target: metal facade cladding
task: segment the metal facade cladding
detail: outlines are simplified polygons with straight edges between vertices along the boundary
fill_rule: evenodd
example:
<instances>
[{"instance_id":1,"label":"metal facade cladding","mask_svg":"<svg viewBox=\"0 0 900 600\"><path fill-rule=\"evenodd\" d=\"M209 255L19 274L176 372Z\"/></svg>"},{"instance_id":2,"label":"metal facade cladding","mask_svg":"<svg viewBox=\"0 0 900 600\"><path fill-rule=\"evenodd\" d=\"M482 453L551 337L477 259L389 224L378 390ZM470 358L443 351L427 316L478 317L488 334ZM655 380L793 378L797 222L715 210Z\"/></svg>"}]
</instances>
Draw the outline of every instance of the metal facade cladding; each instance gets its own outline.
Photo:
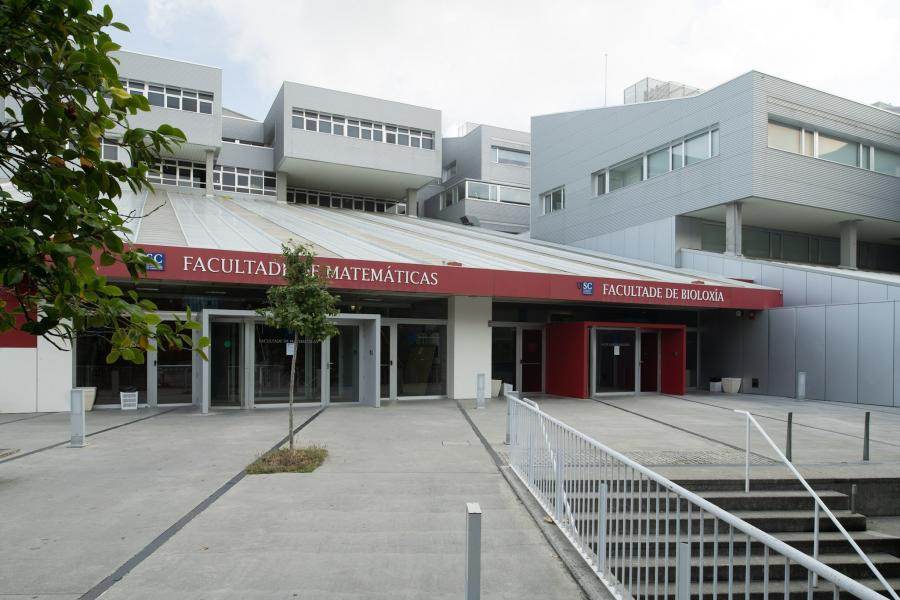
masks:
<instances>
[{"instance_id":1,"label":"metal facade cladding","mask_svg":"<svg viewBox=\"0 0 900 600\"><path fill-rule=\"evenodd\" d=\"M556 300L625 304L711 308L766 309L782 306L782 290L699 284L690 284L580 276L565 274L525 272L443 265L430 265L328 258L316 258L317 267L327 278L331 289L478 296L511 299ZM281 254L156 246L140 246L156 258L161 268L148 271L145 278L151 280L236 284L273 285L281 283ZM101 273L113 279L128 277L124 266L98 267Z\"/></svg>"}]
</instances>

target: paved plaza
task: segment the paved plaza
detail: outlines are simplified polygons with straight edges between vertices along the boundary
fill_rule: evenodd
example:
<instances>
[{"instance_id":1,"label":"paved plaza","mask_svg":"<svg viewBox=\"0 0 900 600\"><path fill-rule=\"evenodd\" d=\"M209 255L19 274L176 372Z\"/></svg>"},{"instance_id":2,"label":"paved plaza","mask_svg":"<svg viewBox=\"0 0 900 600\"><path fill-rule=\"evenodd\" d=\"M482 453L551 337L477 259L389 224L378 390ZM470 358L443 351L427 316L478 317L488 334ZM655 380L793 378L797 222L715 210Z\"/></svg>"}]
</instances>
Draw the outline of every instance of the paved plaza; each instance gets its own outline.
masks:
<instances>
[{"instance_id":1,"label":"paved plaza","mask_svg":"<svg viewBox=\"0 0 900 600\"><path fill-rule=\"evenodd\" d=\"M356 406L298 409L297 424L314 417L297 435L302 444L320 444L330 451L325 464L314 473L240 477L243 466L283 439L287 416L283 409L231 410L202 415L191 409L98 410L88 414L88 447L67 448L68 414L0 415L0 447L19 451L0 460L0 598L111 599L194 598L461 598L464 573L464 503L478 501L484 512L483 598L579 598L585 596L541 530L518 499L461 411L460 405L489 443L502 457L506 403L495 399L483 410L474 410L474 401L393 401L380 409ZM849 475L900 478L900 409L760 397L698 394L680 398L658 395L606 397L598 401L536 396L544 411L673 478L743 477L744 420L733 409L750 409L769 434L782 445L787 411L794 414L794 459L807 477ZM754 433L754 477L785 477L785 471ZM863 414L872 412L871 462L861 462Z\"/></svg>"}]
</instances>

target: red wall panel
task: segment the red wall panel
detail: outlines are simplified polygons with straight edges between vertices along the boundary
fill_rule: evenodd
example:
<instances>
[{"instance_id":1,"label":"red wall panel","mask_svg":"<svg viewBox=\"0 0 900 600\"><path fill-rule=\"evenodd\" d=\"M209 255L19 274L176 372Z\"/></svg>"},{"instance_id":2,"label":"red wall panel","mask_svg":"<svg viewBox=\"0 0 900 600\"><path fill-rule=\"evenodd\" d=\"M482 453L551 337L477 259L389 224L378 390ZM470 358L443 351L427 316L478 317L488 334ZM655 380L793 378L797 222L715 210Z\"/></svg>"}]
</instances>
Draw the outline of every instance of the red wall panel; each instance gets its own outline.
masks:
<instances>
[{"instance_id":1,"label":"red wall panel","mask_svg":"<svg viewBox=\"0 0 900 600\"><path fill-rule=\"evenodd\" d=\"M588 382L589 373L588 364L588 328L585 322L573 322L569 323L552 323L547 326L547 356L545 390L548 394L579 398L588 398L589 393Z\"/></svg>"},{"instance_id":2,"label":"red wall panel","mask_svg":"<svg viewBox=\"0 0 900 600\"><path fill-rule=\"evenodd\" d=\"M661 392L666 394L681 395L686 394L686 331L684 327L674 329L665 329L660 331L661 337L661 364L660 368Z\"/></svg>"},{"instance_id":3,"label":"red wall panel","mask_svg":"<svg viewBox=\"0 0 900 600\"><path fill-rule=\"evenodd\" d=\"M15 315L16 329L2 333L0 333L0 348L37 348L37 337L33 335L17 330L26 321L23 315ZM8 313L18 308L19 304L14 296L6 292L0 291L0 299L6 302L5 308L0 309Z\"/></svg>"}]
</instances>

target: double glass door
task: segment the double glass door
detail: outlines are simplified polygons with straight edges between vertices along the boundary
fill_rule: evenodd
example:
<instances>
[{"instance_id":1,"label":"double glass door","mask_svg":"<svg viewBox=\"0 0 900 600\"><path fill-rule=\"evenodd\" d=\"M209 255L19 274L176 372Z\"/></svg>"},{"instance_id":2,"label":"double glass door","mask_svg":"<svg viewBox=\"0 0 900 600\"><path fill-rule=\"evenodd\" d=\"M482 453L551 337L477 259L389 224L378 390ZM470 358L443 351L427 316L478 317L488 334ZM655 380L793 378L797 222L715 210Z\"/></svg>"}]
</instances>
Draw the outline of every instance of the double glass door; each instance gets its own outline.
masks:
<instances>
[{"instance_id":1,"label":"double glass door","mask_svg":"<svg viewBox=\"0 0 900 600\"><path fill-rule=\"evenodd\" d=\"M659 332L654 330L594 328L592 332L592 377L594 394L603 394L649 392L659 391L660 363L660 341Z\"/></svg>"},{"instance_id":2,"label":"double glass door","mask_svg":"<svg viewBox=\"0 0 900 600\"><path fill-rule=\"evenodd\" d=\"M544 332L542 326L510 325L492 325L492 379L500 379L502 383L511 384L516 391L536 393L543 392L544 362Z\"/></svg>"},{"instance_id":3,"label":"double glass door","mask_svg":"<svg viewBox=\"0 0 900 600\"><path fill-rule=\"evenodd\" d=\"M433 398L447 396L447 323L437 321L407 322L399 321L382 324L380 334L380 395L382 399L404 398Z\"/></svg>"}]
</instances>

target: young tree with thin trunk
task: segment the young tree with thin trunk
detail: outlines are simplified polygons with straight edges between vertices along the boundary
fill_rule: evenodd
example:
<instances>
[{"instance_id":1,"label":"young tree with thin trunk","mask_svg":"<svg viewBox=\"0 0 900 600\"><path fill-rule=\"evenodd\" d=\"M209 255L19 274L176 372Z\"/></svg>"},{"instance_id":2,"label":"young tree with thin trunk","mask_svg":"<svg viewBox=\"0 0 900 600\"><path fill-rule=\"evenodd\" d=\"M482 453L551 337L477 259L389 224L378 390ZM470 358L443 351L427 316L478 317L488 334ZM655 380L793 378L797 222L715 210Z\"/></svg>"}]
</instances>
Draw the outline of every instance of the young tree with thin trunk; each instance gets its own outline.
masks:
<instances>
[{"instance_id":1,"label":"young tree with thin trunk","mask_svg":"<svg viewBox=\"0 0 900 600\"><path fill-rule=\"evenodd\" d=\"M267 292L268 306L258 310L268 325L293 332L293 344L294 350L291 360L289 400L289 449L294 450L294 395L296 364L300 340L317 343L338 334L339 330L328 318L337 314L337 303L340 298L328 291L325 278L314 269L314 256L310 248L301 244L295 245L289 243L282 245L285 284L271 287Z\"/></svg>"}]
</instances>

